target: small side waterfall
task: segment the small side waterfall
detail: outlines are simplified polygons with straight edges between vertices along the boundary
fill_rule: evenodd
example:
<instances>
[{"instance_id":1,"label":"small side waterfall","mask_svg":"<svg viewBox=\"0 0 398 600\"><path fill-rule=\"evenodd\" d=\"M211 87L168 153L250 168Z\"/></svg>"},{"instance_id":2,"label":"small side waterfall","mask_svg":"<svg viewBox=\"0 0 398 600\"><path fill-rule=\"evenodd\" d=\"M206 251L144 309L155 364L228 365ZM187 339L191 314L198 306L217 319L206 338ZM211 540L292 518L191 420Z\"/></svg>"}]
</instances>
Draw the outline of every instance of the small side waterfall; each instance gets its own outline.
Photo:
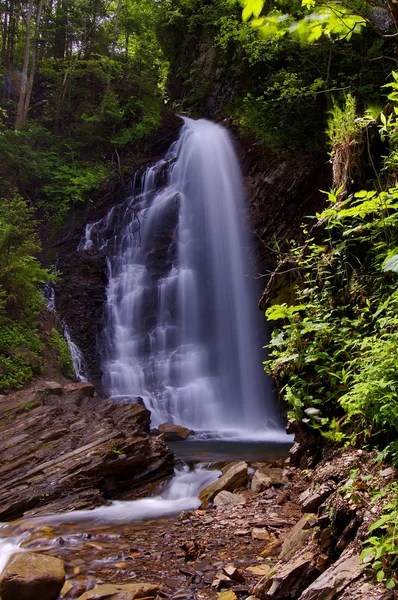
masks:
<instances>
[{"instance_id":1,"label":"small side waterfall","mask_svg":"<svg viewBox=\"0 0 398 600\"><path fill-rule=\"evenodd\" d=\"M262 367L262 353L264 322L256 307L258 294L253 277L249 276L249 256L251 248L240 169L229 134L223 127L205 120L184 119L184 124L178 141L172 145L165 159L148 169L139 187L126 202L115 206L102 221L87 226L86 237L79 246L80 250L101 249L106 253L109 278L104 336L105 355L103 365L105 390L116 400L141 396L152 413L152 424L170 421L192 428L197 432L214 431L232 436L241 435L280 434L280 429L268 420L276 419L268 383Z\"/></svg>"},{"instance_id":2,"label":"small side waterfall","mask_svg":"<svg viewBox=\"0 0 398 600\"><path fill-rule=\"evenodd\" d=\"M84 359L83 354L79 347L72 341L70 334L69 329L65 323L64 328L64 336L68 344L70 350L73 366L75 373L77 379L82 382L87 382L87 366Z\"/></svg>"}]
</instances>

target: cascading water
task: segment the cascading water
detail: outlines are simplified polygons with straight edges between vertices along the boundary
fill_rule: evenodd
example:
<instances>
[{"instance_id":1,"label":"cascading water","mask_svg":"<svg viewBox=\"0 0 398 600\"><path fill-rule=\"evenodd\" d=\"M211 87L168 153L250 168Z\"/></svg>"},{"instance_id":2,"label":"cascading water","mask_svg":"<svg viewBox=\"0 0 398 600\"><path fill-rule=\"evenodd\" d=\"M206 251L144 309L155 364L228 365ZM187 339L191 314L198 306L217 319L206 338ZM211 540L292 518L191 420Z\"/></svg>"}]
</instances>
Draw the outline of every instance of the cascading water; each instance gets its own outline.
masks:
<instances>
[{"instance_id":1,"label":"cascading water","mask_svg":"<svg viewBox=\"0 0 398 600\"><path fill-rule=\"evenodd\" d=\"M79 347L72 341L68 327L64 324L64 336L68 344L70 350L74 371L77 379L82 382L87 382L87 366L84 359L83 354Z\"/></svg>"},{"instance_id":2,"label":"cascading water","mask_svg":"<svg viewBox=\"0 0 398 600\"><path fill-rule=\"evenodd\" d=\"M109 282L107 291L106 324L104 334L105 357L103 367L105 388L114 400L141 396L152 413L152 423L173 422L192 428L197 432L214 431L228 435L259 435L273 439L280 437L280 429L268 420L276 419L267 380L262 369L261 333L264 329L263 318L256 310L258 291L249 272L250 237L248 233L240 168L228 132L221 126L202 119L197 121L186 118L178 141L172 145L165 159L148 169L142 180L140 190L125 202L113 208L103 220L87 226L85 239L80 246L80 250L101 249L107 254Z\"/></svg>"}]
</instances>

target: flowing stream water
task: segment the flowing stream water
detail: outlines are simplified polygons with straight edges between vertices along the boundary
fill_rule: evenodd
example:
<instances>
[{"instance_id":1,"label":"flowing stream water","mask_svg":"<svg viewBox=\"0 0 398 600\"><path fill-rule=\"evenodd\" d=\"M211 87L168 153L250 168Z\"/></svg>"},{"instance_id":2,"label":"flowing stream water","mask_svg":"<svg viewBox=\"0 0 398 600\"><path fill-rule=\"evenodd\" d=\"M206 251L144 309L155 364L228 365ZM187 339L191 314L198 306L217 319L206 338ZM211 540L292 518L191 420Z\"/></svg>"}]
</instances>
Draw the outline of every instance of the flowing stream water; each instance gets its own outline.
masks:
<instances>
[{"instance_id":1,"label":"flowing stream water","mask_svg":"<svg viewBox=\"0 0 398 600\"><path fill-rule=\"evenodd\" d=\"M85 239L80 246L81 250L100 249L107 255L109 284L107 289L106 320L104 331L104 387L114 401L142 397L152 414L152 424L156 426L163 422L173 422L194 429L198 435L217 432L218 436L279 439L282 430L278 427L270 386L262 368L264 319L256 307L259 290L251 273L250 257L253 253L248 227L241 172L232 141L227 131L219 125L202 119L196 121L186 118L179 139L171 147L166 157L147 170L125 203L113 207L105 218L87 226Z\"/></svg>"}]
</instances>

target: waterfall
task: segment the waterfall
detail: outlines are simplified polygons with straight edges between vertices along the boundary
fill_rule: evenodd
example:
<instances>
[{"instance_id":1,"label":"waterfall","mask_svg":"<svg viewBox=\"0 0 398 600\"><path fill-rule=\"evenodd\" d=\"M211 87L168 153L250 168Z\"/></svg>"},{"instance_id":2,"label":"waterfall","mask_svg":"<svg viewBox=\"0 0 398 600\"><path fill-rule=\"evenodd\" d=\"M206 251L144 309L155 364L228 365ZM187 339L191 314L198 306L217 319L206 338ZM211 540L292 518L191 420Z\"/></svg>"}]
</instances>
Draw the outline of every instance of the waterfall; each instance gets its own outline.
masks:
<instances>
[{"instance_id":1,"label":"waterfall","mask_svg":"<svg viewBox=\"0 0 398 600\"><path fill-rule=\"evenodd\" d=\"M101 249L107 256L108 278L103 368L105 389L114 400L129 399L140 396L151 411L153 425L168 421L189 427L198 432L215 431L232 436L281 430L269 420L276 420L269 384L263 370L264 318L257 310L258 290L249 268L251 247L240 168L229 133L221 126L208 121L185 119L178 141L173 144L165 158L149 168L126 201L112 208L105 218L87 226L85 238L78 247L82 250Z\"/></svg>"},{"instance_id":2,"label":"waterfall","mask_svg":"<svg viewBox=\"0 0 398 600\"><path fill-rule=\"evenodd\" d=\"M68 344L70 350L74 371L77 379L82 382L87 382L87 366L84 359L83 354L79 347L72 341L70 334L69 329L65 323L64 328L64 336Z\"/></svg>"}]
</instances>

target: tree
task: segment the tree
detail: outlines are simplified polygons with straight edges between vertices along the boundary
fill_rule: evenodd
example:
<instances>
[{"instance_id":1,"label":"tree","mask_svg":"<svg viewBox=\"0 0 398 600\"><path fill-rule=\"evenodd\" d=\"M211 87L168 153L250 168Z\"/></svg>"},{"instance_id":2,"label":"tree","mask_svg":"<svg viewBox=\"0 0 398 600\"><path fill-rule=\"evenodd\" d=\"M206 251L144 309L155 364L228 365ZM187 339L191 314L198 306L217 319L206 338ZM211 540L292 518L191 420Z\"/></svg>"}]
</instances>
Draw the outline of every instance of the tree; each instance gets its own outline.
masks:
<instances>
[{"instance_id":1,"label":"tree","mask_svg":"<svg viewBox=\"0 0 398 600\"><path fill-rule=\"evenodd\" d=\"M345 39L349 40L354 33L360 33L362 28L366 26L370 28L382 39L389 39L398 37L398 6L394 0L337 0L333 1L321 0L302 0L303 15L300 19L296 20L283 11L284 2L275 0L270 9L264 13L265 0L240 0L243 7L242 17L245 22L249 21L253 27L259 30L264 37L281 37L288 34L297 38L302 42L314 43L323 36L336 39Z\"/></svg>"}]
</instances>

